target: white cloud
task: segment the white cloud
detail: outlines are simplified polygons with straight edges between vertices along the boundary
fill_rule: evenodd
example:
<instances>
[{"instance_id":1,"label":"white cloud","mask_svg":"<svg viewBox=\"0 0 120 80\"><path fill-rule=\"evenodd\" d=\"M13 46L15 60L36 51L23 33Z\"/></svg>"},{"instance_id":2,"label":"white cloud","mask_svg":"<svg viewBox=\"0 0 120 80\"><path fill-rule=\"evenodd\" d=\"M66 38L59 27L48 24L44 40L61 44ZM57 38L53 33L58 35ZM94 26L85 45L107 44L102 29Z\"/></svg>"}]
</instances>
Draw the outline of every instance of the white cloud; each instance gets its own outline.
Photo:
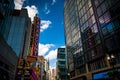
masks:
<instances>
[{"instance_id":1,"label":"white cloud","mask_svg":"<svg viewBox=\"0 0 120 80\"><path fill-rule=\"evenodd\" d=\"M52 50L48 53L49 54L45 56L46 59L50 58L48 59L50 60L58 58L57 57L57 49L53 50Z\"/></svg>"},{"instance_id":2,"label":"white cloud","mask_svg":"<svg viewBox=\"0 0 120 80\"><path fill-rule=\"evenodd\" d=\"M45 14L49 14L50 12L50 10L48 8L48 4L45 4L45 9L44 10Z\"/></svg>"},{"instance_id":3,"label":"white cloud","mask_svg":"<svg viewBox=\"0 0 120 80\"><path fill-rule=\"evenodd\" d=\"M47 10L45 14L49 14L50 12L50 10Z\"/></svg>"},{"instance_id":4,"label":"white cloud","mask_svg":"<svg viewBox=\"0 0 120 80\"><path fill-rule=\"evenodd\" d=\"M49 20L41 20L41 26L40 31L42 32L49 27L50 23L51 24L53 23Z\"/></svg>"},{"instance_id":5,"label":"white cloud","mask_svg":"<svg viewBox=\"0 0 120 80\"><path fill-rule=\"evenodd\" d=\"M15 5L15 9L21 9L23 4L25 0L14 0Z\"/></svg>"},{"instance_id":6,"label":"white cloud","mask_svg":"<svg viewBox=\"0 0 120 80\"><path fill-rule=\"evenodd\" d=\"M34 5L30 6L28 6L24 7L28 10L28 14L31 19L32 22L36 14L38 14L38 10L36 6Z\"/></svg>"},{"instance_id":7,"label":"white cloud","mask_svg":"<svg viewBox=\"0 0 120 80\"><path fill-rule=\"evenodd\" d=\"M52 0L52 4L50 5L54 5L56 2L56 0Z\"/></svg>"},{"instance_id":8,"label":"white cloud","mask_svg":"<svg viewBox=\"0 0 120 80\"><path fill-rule=\"evenodd\" d=\"M44 55L48 52L50 48L54 46L54 44L40 44L39 42L39 49L38 53L40 54L37 55Z\"/></svg>"},{"instance_id":9,"label":"white cloud","mask_svg":"<svg viewBox=\"0 0 120 80\"><path fill-rule=\"evenodd\" d=\"M59 48L65 48L67 46L62 46Z\"/></svg>"},{"instance_id":10,"label":"white cloud","mask_svg":"<svg viewBox=\"0 0 120 80\"><path fill-rule=\"evenodd\" d=\"M48 55L45 56L46 59L50 58L48 59L50 60L57 59L57 50L59 49L57 49L49 51ZM60 46L60 48L65 48L65 46Z\"/></svg>"}]
</instances>

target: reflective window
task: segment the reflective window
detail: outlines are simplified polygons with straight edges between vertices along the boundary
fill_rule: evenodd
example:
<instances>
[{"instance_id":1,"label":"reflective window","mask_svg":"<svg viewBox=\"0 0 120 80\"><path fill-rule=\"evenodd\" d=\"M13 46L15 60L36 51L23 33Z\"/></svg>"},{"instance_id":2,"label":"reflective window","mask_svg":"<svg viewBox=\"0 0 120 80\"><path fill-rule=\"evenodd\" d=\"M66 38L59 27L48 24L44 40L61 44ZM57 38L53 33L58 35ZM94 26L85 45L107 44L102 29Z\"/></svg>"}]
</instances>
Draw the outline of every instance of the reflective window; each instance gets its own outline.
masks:
<instances>
[{"instance_id":1,"label":"reflective window","mask_svg":"<svg viewBox=\"0 0 120 80\"><path fill-rule=\"evenodd\" d=\"M108 23L110 21L111 17L109 13L110 12L106 12L103 16L104 16L105 23Z\"/></svg>"},{"instance_id":2,"label":"reflective window","mask_svg":"<svg viewBox=\"0 0 120 80\"><path fill-rule=\"evenodd\" d=\"M102 15L99 19L99 23L102 28L105 24L105 21L103 16Z\"/></svg>"},{"instance_id":3,"label":"reflective window","mask_svg":"<svg viewBox=\"0 0 120 80\"><path fill-rule=\"evenodd\" d=\"M119 28L120 28L120 21L119 20L115 20L113 21L114 27L115 30Z\"/></svg>"},{"instance_id":4,"label":"reflective window","mask_svg":"<svg viewBox=\"0 0 120 80\"><path fill-rule=\"evenodd\" d=\"M105 27L103 27L102 30L103 35L109 34L108 33L108 29Z\"/></svg>"},{"instance_id":5,"label":"reflective window","mask_svg":"<svg viewBox=\"0 0 120 80\"><path fill-rule=\"evenodd\" d=\"M104 27L108 27L107 28L109 32L113 31L113 25L114 24L110 23Z\"/></svg>"},{"instance_id":6,"label":"reflective window","mask_svg":"<svg viewBox=\"0 0 120 80\"><path fill-rule=\"evenodd\" d=\"M105 12L107 8L106 9L106 4L104 3L102 3L101 7L103 14Z\"/></svg>"},{"instance_id":7,"label":"reflective window","mask_svg":"<svg viewBox=\"0 0 120 80\"><path fill-rule=\"evenodd\" d=\"M98 6L97 11L98 16L101 16L102 15L102 11L100 6L99 8Z\"/></svg>"},{"instance_id":8,"label":"reflective window","mask_svg":"<svg viewBox=\"0 0 120 80\"><path fill-rule=\"evenodd\" d=\"M98 29L96 24L94 24L92 28L93 28L92 31L94 33L98 33Z\"/></svg>"},{"instance_id":9,"label":"reflective window","mask_svg":"<svg viewBox=\"0 0 120 80\"><path fill-rule=\"evenodd\" d=\"M91 2L92 1L88 0L88 6L91 7L92 5L91 6Z\"/></svg>"},{"instance_id":10,"label":"reflective window","mask_svg":"<svg viewBox=\"0 0 120 80\"><path fill-rule=\"evenodd\" d=\"M94 0L95 4L95 6L98 6L99 4L99 0Z\"/></svg>"}]
</instances>

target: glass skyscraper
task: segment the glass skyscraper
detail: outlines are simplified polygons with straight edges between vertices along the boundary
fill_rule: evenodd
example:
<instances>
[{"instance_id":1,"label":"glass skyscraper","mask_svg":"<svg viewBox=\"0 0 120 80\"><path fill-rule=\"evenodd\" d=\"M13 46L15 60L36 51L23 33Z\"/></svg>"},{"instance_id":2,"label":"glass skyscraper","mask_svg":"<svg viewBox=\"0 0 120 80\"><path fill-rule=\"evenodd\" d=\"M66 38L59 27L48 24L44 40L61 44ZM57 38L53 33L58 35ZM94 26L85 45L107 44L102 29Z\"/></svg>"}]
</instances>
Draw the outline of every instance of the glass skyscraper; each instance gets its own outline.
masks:
<instances>
[{"instance_id":1,"label":"glass skyscraper","mask_svg":"<svg viewBox=\"0 0 120 80\"><path fill-rule=\"evenodd\" d=\"M67 71L66 67L67 69L66 64L66 55L65 48L58 48L57 55L57 61L56 65L57 63L56 68L57 72L56 70L56 76L57 80L67 80Z\"/></svg>"},{"instance_id":2,"label":"glass skyscraper","mask_svg":"<svg viewBox=\"0 0 120 80\"><path fill-rule=\"evenodd\" d=\"M10 27L5 25L7 24L7 23L9 19L7 18L11 15L10 14L13 10L15 5L14 4L14 0L0 0L0 32L3 36L6 40L7 39L7 35L8 37Z\"/></svg>"},{"instance_id":3,"label":"glass skyscraper","mask_svg":"<svg viewBox=\"0 0 120 80\"><path fill-rule=\"evenodd\" d=\"M25 47L29 45L28 44L27 42L29 42L29 38L28 37L30 36L30 32L31 22L29 17L28 16L27 9L23 9L21 10L14 10L11 14L11 16L9 16L8 21L6 26L9 26L10 27L8 36L6 42L7 40L7 42L15 52L16 53L18 57L22 57L24 56L25 58L25 54L27 57L28 47Z\"/></svg>"},{"instance_id":4,"label":"glass skyscraper","mask_svg":"<svg viewBox=\"0 0 120 80\"><path fill-rule=\"evenodd\" d=\"M95 73L99 73L102 71L108 70L112 67L110 67L110 63L107 59L107 55L115 55L116 68L119 67L120 59L119 61L120 55L120 31L120 9L119 11L120 5L120 1L118 0L75 0L67 0L65 1L64 10L64 18L66 43L67 51L67 57L68 67L71 79L74 80L82 80L97 79L93 77Z\"/></svg>"}]
</instances>

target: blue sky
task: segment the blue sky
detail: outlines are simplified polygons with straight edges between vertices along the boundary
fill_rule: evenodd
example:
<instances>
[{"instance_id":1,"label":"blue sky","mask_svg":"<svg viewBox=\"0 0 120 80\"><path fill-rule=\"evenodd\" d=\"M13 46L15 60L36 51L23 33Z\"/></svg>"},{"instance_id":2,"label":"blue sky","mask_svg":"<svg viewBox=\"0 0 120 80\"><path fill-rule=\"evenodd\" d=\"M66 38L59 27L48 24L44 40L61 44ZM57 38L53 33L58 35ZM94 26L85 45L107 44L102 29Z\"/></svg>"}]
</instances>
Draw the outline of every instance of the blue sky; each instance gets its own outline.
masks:
<instances>
[{"instance_id":1,"label":"blue sky","mask_svg":"<svg viewBox=\"0 0 120 80\"><path fill-rule=\"evenodd\" d=\"M50 63L50 67L55 67L56 61L57 52L57 48L62 47L64 47L65 43L64 34L64 29L63 12L64 4L64 0L17 0L13 1L15 2L15 9L21 9L21 7L23 7L27 9L28 11L29 16L33 22L33 16L34 18L35 14L38 14L38 18L39 16L41 20L41 26L39 42L39 55L43 55L47 60L49 57Z\"/></svg>"}]
</instances>

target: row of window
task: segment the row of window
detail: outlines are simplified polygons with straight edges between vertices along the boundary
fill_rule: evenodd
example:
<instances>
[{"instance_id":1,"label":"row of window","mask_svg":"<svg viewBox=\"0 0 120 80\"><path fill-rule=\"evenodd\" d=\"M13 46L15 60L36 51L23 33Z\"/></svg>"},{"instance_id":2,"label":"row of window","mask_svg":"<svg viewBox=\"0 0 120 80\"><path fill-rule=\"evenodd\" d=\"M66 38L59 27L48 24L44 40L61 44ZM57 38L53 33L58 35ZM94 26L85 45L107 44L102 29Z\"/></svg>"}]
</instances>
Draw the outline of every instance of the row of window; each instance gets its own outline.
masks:
<instances>
[{"instance_id":1,"label":"row of window","mask_svg":"<svg viewBox=\"0 0 120 80\"><path fill-rule=\"evenodd\" d=\"M95 19L94 16L92 16L93 15L93 10L92 7L86 13L82 13L82 11L79 11L79 18L82 18L80 20L80 24L83 25L91 17L91 19L89 21L91 21L92 20L93 24L95 22ZM84 14L84 15L83 15ZM92 17L91 16L92 16Z\"/></svg>"},{"instance_id":2,"label":"row of window","mask_svg":"<svg viewBox=\"0 0 120 80\"><path fill-rule=\"evenodd\" d=\"M119 48L120 50L120 33L116 33L118 34L115 34L112 36L106 39L105 40L105 45L107 48L107 52L108 50L107 54L108 53L112 51L112 52L117 53L113 50L116 50L120 52Z\"/></svg>"},{"instance_id":3,"label":"row of window","mask_svg":"<svg viewBox=\"0 0 120 80\"><path fill-rule=\"evenodd\" d=\"M83 1L78 4L78 10L79 10L81 15L79 16L82 17L88 10L88 9L91 11L89 12L93 12L91 10L93 9L89 9L91 6L92 6L90 1L88 0L87 2L83 0ZM82 2L83 2L83 3L82 4Z\"/></svg>"},{"instance_id":4,"label":"row of window","mask_svg":"<svg viewBox=\"0 0 120 80\"><path fill-rule=\"evenodd\" d=\"M97 34L93 36L84 42L83 45L84 50L86 51L91 48L92 48L98 44L100 44L101 40L100 42L100 36Z\"/></svg>"},{"instance_id":5,"label":"row of window","mask_svg":"<svg viewBox=\"0 0 120 80\"><path fill-rule=\"evenodd\" d=\"M102 4L101 3L99 7L97 7L97 12L98 16L100 16L105 13L105 12L109 10L112 16L113 14L114 16L119 14L120 12L119 7L120 9L120 4L119 6L120 1L117 2L117 0L111 1L113 0L105 0ZM97 1L98 1L99 0L97 0ZM113 8L113 6L114 6L114 7Z\"/></svg>"},{"instance_id":6,"label":"row of window","mask_svg":"<svg viewBox=\"0 0 120 80\"><path fill-rule=\"evenodd\" d=\"M89 38L98 33L98 29L96 24L92 25L94 26L88 28L85 32L83 32L81 36L82 36L83 41L84 41Z\"/></svg>"},{"instance_id":7,"label":"row of window","mask_svg":"<svg viewBox=\"0 0 120 80\"><path fill-rule=\"evenodd\" d=\"M79 75L86 72L86 68L84 64L83 66L82 66L77 69L76 70L76 74Z\"/></svg>"},{"instance_id":8,"label":"row of window","mask_svg":"<svg viewBox=\"0 0 120 80\"><path fill-rule=\"evenodd\" d=\"M113 31L114 31L120 28L120 17L117 17L116 19L111 22L107 23L108 24L100 23L100 24L102 31L103 35L105 36ZM104 20L105 19L101 20L104 21Z\"/></svg>"},{"instance_id":9,"label":"row of window","mask_svg":"<svg viewBox=\"0 0 120 80\"><path fill-rule=\"evenodd\" d=\"M99 57L102 55L103 55L103 49L99 44L98 46L88 51L87 51L85 55L86 55L85 58L86 56L86 61L90 61Z\"/></svg>"},{"instance_id":10,"label":"row of window","mask_svg":"<svg viewBox=\"0 0 120 80\"><path fill-rule=\"evenodd\" d=\"M65 59L65 54L59 54L57 58L61 59Z\"/></svg>"},{"instance_id":11,"label":"row of window","mask_svg":"<svg viewBox=\"0 0 120 80\"><path fill-rule=\"evenodd\" d=\"M84 57L86 56L82 55L80 56L79 54L81 53L76 53L78 54L73 55L74 63L75 68L77 68L84 64L85 64L85 58Z\"/></svg>"},{"instance_id":12,"label":"row of window","mask_svg":"<svg viewBox=\"0 0 120 80\"><path fill-rule=\"evenodd\" d=\"M88 64L89 70L90 71L96 70L106 67L107 65L105 58L103 58L101 59Z\"/></svg>"},{"instance_id":13,"label":"row of window","mask_svg":"<svg viewBox=\"0 0 120 80\"><path fill-rule=\"evenodd\" d=\"M98 7L102 5L103 3L104 5L107 9L108 9L114 5L117 5L115 4L119 2L119 0L94 0L96 8L97 7Z\"/></svg>"}]
</instances>

